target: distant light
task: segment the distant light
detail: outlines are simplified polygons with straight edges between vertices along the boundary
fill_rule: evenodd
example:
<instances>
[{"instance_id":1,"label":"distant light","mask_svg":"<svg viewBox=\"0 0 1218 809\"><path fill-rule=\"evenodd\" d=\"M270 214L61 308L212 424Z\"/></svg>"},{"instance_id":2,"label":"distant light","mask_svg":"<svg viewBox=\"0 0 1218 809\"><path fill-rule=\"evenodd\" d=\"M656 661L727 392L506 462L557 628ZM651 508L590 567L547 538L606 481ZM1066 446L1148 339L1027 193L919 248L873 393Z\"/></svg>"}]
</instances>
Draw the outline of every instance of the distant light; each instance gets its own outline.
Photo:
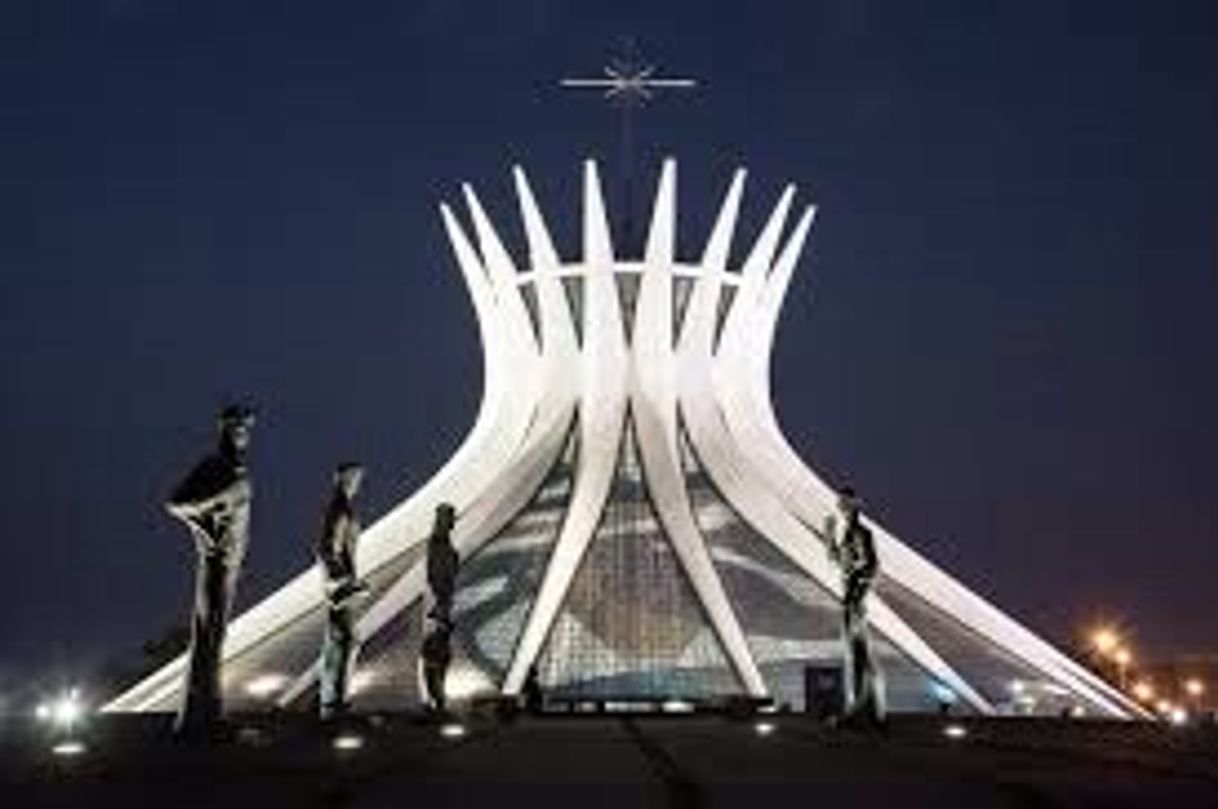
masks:
<instances>
[{"instance_id":1,"label":"distant light","mask_svg":"<svg viewBox=\"0 0 1218 809\"><path fill-rule=\"evenodd\" d=\"M1160 699L1155 706L1157 712L1163 715L1169 715L1175 706L1169 701L1165 699Z\"/></svg>"},{"instance_id":2,"label":"distant light","mask_svg":"<svg viewBox=\"0 0 1218 809\"><path fill-rule=\"evenodd\" d=\"M78 689L72 688L59 697L49 702L45 702L38 705L35 710L35 716L39 721L48 722L63 730L70 730L76 726L86 714L85 707L80 698Z\"/></svg>"},{"instance_id":3,"label":"distant light","mask_svg":"<svg viewBox=\"0 0 1218 809\"><path fill-rule=\"evenodd\" d=\"M261 699L270 697L285 687L288 679L285 675L274 673L267 673L255 677L244 684L244 692L252 697Z\"/></svg>"},{"instance_id":4,"label":"distant light","mask_svg":"<svg viewBox=\"0 0 1218 809\"><path fill-rule=\"evenodd\" d=\"M463 738L466 734L466 729L464 725L456 722L450 722L442 725L440 729L440 735L445 738L450 739L456 739Z\"/></svg>"},{"instance_id":5,"label":"distant light","mask_svg":"<svg viewBox=\"0 0 1218 809\"><path fill-rule=\"evenodd\" d=\"M1014 680L1009 683L1009 688L1012 694L1018 696L1024 693L1026 689L1026 684L1020 680Z\"/></svg>"},{"instance_id":6,"label":"distant light","mask_svg":"<svg viewBox=\"0 0 1218 809\"><path fill-rule=\"evenodd\" d=\"M1102 655L1108 655L1114 653L1120 643L1120 638L1116 631L1110 627L1101 627L1094 632L1091 637L1091 641L1094 648Z\"/></svg>"},{"instance_id":7,"label":"distant light","mask_svg":"<svg viewBox=\"0 0 1218 809\"><path fill-rule=\"evenodd\" d=\"M694 705L690 702L683 700L672 699L661 702L661 711L665 713L692 713L695 709Z\"/></svg>"},{"instance_id":8,"label":"distant light","mask_svg":"<svg viewBox=\"0 0 1218 809\"><path fill-rule=\"evenodd\" d=\"M1086 714L1086 708L1082 705L1076 704L1070 708L1069 715L1073 718L1083 718Z\"/></svg>"},{"instance_id":9,"label":"distant light","mask_svg":"<svg viewBox=\"0 0 1218 809\"><path fill-rule=\"evenodd\" d=\"M1187 693L1193 697L1200 697L1205 691L1205 685L1199 678L1193 677L1186 680L1184 686Z\"/></svg>"},{"instance_id":10,"label":"distant light","mask_svg":"<svg viewBox=\"0 0 1218 809\"><path fill-rule=\"evenodd\" d=\"M1155 693L1154 686L1148 681L1142 680L1135 683L1132 687L1132 692L1135 698L1142 702L1149 702L1154 699Z\"/></svg>"},{"instance_id":11,"label":"distant light","mask_svg":"<svg viewBox=\"0 0 1218 809\"><path fill-rule=\"evenodd\" d=\"M71 757L78 756L86 752L86 747L82 742L75 740L67 740L55 744L51 749L52 754L63 757Z\"/></svg>"},{"instance_id":12,"label":"distant light","mask_svg":"<svg viewBox=\"0 0 1218 809\"><path fill-rule=\"evenodd\" d=\"M756 734L761 737L766 737L774 733L776 726L773 722L763 721L759 721L754 724L754 729Z\"/></svg>"},{"instance_id":13,"label":"distant light","mask_svg":"<svg viewBox=\"0 0 1218 809\"><path fill-rule=\"evenodd\" d=\"M1113 658L1118 665L1122 667L1126 667L1130 665L1133 659L1131 651L1125 647L1120 647L1113 652Z\"/></svg>"},{"instance_id":14,"label":"distant light","mask_svg":"<svg viewBox=\"0 0 1218 809\"><path fill-rule=\"evenodd\" d=\"M945 726L942 733L948 738L955 739L961 739L967 736L967 729L962 725L957 723L953 723Z\"/></svg>"},{"instance_id":15,"label":"distant light","mask_svg":"<svg viewBox=\"0 0 1218 809\"><path fill-rule=\"evenodd\" d=\"M347 752L359 750L363 748L365 743L363 737L357 734L351 733L345 733L337 736L332 740L332 748L338 751Z\"/></svg>"},{"instance_id":16,"label":"distant light","mask_svg":"<svg viewBox=\"0 0 1218 809\"><path fill-rule=\"evenodd\" d=\"M1182 726L1188 723L1189 716L1187 711L1183 708L1175 705L1168 714L1168 718L1171 723L1176 726Z\"/></svg>"}]
</instances>

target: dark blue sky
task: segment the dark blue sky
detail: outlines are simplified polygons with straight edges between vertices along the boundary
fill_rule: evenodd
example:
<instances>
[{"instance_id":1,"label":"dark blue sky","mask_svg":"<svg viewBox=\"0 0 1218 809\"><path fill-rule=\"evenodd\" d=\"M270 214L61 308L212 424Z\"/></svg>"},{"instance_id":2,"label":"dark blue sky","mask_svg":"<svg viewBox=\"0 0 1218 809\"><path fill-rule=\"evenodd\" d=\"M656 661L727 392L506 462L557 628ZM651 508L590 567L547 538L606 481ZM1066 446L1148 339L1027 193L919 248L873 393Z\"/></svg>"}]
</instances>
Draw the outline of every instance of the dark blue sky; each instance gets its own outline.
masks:
<instances>
[{"instance_id":1,"label":"dark blue sky","mask_svg":"<svg viewBox=\"0 0 1218 809\"><path fill-rule=\"evenodd\" d=\"M434 207L471 179L500 221L515 227L508 170L514 160L527 166L568 255L574 254L580 159L602 155L616 172L616 118L593 98L559 92L560 75L597 70L624 34L667 69L700 77L704 90L658 103L641 119L639 159L649 179L662 153L679 157L684 250L698 248L733 166L750 166L745 233L755 230L785 180L795 180L821 207L809 255L798 272L779 334L775 388L779 413L795 446L829 475L848 475L881 518L916 547L1037 629L1060 639L1099 613L1127 619L1142 650L1217 650L1218 500L1213 469L1218 447L1218 6L1211 2L873 2L725 3L413 2L379 3L9 0L0 11L0 442L3 447L0 556L9 604L0 614L0 668L71 667L129 648L183 615L191 560L187 538L157 507L167 489L212 439L211 413L226 395L247 394L262 408L253 456L259 494L244 600L261 595L308 562L329 468L337 459L365 458L370 470L367 511L377 515L429 477L471 425L480 388L477 332Z\"/></svg>"}]
</instances>

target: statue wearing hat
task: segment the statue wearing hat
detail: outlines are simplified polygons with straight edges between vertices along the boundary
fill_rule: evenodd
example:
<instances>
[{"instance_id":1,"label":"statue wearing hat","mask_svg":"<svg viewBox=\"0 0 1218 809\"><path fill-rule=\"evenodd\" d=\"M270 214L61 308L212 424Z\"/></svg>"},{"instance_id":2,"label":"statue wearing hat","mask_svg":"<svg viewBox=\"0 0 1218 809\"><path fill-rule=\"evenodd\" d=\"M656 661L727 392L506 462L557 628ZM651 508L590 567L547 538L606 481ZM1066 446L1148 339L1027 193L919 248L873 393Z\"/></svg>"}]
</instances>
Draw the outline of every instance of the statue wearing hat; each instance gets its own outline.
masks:
<instances>
[{"instance_id":1,"label":"statue wearing hat","mask_svg":"<svg viewBox=\"0 0 1218 809\"><path fill-rule=\"evenodd\" d=\"M226 626L249 539L252 490L246 463L246 455L255 413L243 404L224 407L217 420L218 442L216 449L194 467L173 491L164 507L185 524L193 540L197 557L194 603L191 620L191 638L183 697L176 724L177 733L200 738L216 732L222 713L220 666Z\"/></svg>"}]
</instances>

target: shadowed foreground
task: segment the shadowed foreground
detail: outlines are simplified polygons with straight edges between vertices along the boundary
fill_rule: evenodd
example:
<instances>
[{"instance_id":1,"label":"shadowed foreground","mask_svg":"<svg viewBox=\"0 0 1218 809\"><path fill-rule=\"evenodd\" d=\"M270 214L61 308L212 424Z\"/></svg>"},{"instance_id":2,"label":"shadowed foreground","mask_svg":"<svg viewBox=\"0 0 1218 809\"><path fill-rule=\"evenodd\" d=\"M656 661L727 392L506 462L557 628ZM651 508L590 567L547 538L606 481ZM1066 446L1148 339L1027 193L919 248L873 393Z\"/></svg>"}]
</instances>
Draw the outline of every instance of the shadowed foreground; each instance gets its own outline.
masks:
<instances>
[{"instance_id":1,"label":"shadowed foreground","mask_svg":"<svg viewBox=\"0 0 1218 809\"><path fill-rule=\"evenodd\" d=\"M276 807L529 806L777 806L796 799L825 806L844 801L849 805L938 806L1218 806L1218 732L1213 728L1173 728L1152 724L1011 719L962 721L966 736L952 739L943 732L952 719L897 717L886 736L828 731L799 716L766 717L769 727L719 716L523 718L503 724L486 719L468 721L462 738L444 738L437 727L400 714L374 719L358 728L363 747L342 752L331 747L332 736L303 717L260 715L237 723L239 740L208 748L188 748L170 739L168 717L98 717L84 735L87 751L71 758L50 755L50 741L40 730L8 722L0 739L0 804L11 807L56 806Z\"/></svg>"}]
</instances>

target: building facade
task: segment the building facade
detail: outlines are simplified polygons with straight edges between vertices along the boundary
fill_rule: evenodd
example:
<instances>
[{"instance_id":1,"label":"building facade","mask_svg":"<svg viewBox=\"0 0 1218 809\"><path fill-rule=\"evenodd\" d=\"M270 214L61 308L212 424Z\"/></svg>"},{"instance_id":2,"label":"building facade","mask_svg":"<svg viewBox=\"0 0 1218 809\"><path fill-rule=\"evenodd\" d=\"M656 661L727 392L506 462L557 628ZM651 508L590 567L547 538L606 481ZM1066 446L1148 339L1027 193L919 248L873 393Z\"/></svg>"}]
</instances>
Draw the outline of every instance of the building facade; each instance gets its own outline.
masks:
<instances>
[{"instance_id":1,"label":"building facade","mask_svg":"<svg viewBox=\"0 0 1218 809\"><path fill-rule=\"evenodd\" d=\"M479 415L463 445L423 488L367 529L358 559L373 592L357 626L362 649L353 682L357 708L408 707L418 701L417 666L425 578L423 550L436 504L450 501L460 513L453 538L462 560L454 612L457 627L448 687L455 697L519 692L532 666L550 695L611 700L709 699L747 694L802 708L807 667L834 666L842 656L836 600L841 584L818 533L837 496L785 441L771 403L769 364L782 303L814 216L808 205L789 223L795 190L788 186L740 266L728 266L746 174L736 172L700 258L689 262L676 256L676 166L665 161L641 258L623 258L613 245L596 165L585 164L582 257L560 259L523 171L514 176L528 250L527 266L518 267L470 187L464 190L473 237L447 205L440 206L445 226L476 312L484 354L485 387ZM935 710L946 701L965 712L1133 716L1139 710L1125 697L954 579L872 520L882 570L867 611L893 711ZM316 661L325 613L319 572L303 573L231 623L223 678L229 705L306 706L316 688ZM173 710L179 700L183 661L178 659L119 696L107 708L125 711Z\"/></svg>"}]
</instances>

